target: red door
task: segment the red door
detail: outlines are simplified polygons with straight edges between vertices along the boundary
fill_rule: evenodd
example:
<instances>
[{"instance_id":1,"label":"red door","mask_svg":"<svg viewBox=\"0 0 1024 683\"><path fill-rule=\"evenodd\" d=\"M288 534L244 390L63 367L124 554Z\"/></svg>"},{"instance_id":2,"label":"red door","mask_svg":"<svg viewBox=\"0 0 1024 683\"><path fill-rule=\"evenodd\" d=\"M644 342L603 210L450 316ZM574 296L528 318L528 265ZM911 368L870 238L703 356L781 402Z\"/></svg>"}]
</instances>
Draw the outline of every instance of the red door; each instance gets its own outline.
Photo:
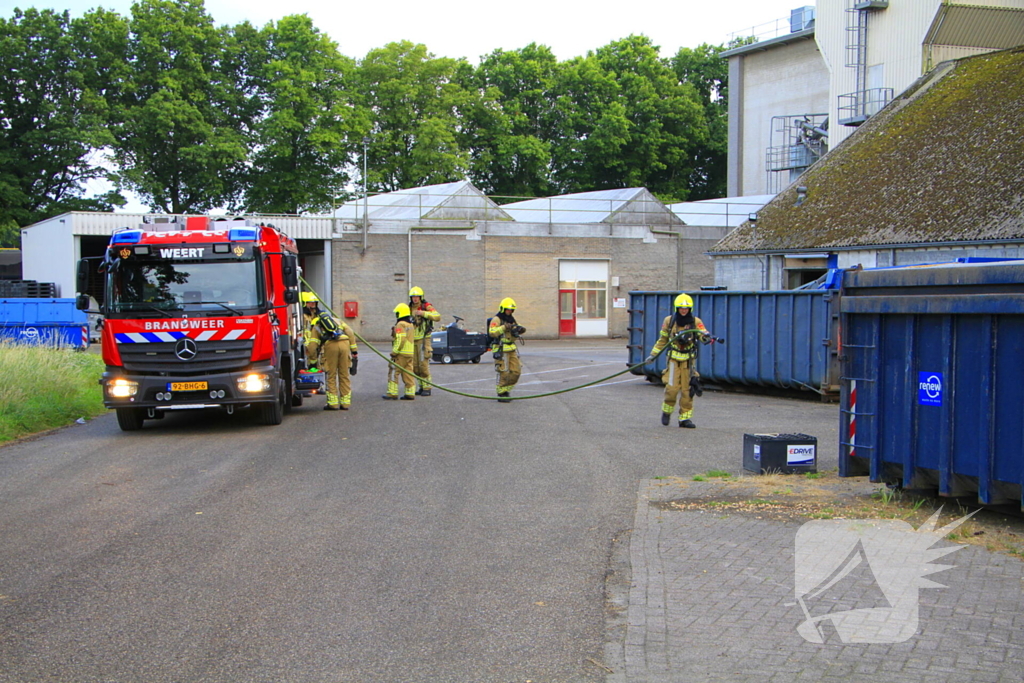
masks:
<instances>
[{"instance_id":1,"label":"red door","mask_svg":"<svg viewBox=\"0 0 1024 683\"><path fill-rule=\"evenodd\" d=\"M559 332L560 336L575 336L576 332L576 290L560 290L559 295Z\"/></svg>"}]
</instances>

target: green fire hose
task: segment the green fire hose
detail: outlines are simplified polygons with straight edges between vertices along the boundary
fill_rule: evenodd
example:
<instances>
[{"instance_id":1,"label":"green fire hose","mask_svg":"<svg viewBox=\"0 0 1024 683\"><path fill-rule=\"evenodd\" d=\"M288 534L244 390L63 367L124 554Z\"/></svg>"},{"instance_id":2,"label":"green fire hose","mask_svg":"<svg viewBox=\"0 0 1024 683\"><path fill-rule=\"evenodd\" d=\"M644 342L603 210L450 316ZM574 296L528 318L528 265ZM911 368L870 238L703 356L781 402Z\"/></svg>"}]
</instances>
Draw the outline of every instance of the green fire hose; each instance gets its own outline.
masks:
<instances>
[{"instance_id":1,"label":"green fire hose","mask_svg":"<svg viewBox=\"0 0 1024 683\"><path fill-rule=\"evenodd\" d=\"M507 400L521 400L534 399L553 396L577 390L605 382L647 364L646 362L641 362L603 378L575 386L554 391L524 396L512 397L503 397ZM470 398L488 400L496 400L500 397L494 395L480 395L463 392L440 385L409 372L425 386L430 386L457 395ZM396 364L387 356L378 350L358 333L352 330L357 339L396 370L403 372L408 372ZM686 334L695 334L701 331L692 329L682 331L676 336L676 340ZM654 355L655 359L671 345L667 343L664 348ZM324 307L331 315L335 315L333 311L321 300ZM301 281L313 292L306 281Z\"/></svg>"}]
</instances>

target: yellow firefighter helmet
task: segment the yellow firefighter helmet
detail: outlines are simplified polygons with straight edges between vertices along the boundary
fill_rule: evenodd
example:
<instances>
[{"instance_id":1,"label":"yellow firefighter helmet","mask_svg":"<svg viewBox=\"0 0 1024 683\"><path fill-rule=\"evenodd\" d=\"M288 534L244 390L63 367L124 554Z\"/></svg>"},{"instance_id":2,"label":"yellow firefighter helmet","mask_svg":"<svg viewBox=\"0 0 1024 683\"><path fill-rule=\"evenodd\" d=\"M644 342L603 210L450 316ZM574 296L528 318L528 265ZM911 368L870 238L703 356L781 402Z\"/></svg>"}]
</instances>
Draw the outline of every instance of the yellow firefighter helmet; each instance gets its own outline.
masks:
<instances>
[{"instance_id":1,"label":"yellow firefighter helmet","mask_svg":"<svg viewBox=\"0 0 1024 683\"><path fill-rule=\"evenodd\" d=\"M408 305L404 303L399 303L394 309L394 313L396 314L396 318L408 317L411 313L410 309Z\"/></svg>"},{"instance_id":2,"label":"yellow firefighter helmet","mask_svg":"<svg viewBox=\"0 0 1024 683\"><path fill-rule=\"evenodd\" d=\"M516 310L516 304L514 300L510 297L506 297L500 302L499 307L503 310L507 309Z\"/></svg>"},{"instance_id":3,"label":"yellow firefighter helmet","mask_svg":"<svg viewBox=\"0 0 1024 683\"><path fill-rule=\"evenodd\" d=\"M677 308L683 307L684 308L693 308L693 300L688 294L682 293L677 296L674 301L674 307Z\"/></svg>"}]
</instances>

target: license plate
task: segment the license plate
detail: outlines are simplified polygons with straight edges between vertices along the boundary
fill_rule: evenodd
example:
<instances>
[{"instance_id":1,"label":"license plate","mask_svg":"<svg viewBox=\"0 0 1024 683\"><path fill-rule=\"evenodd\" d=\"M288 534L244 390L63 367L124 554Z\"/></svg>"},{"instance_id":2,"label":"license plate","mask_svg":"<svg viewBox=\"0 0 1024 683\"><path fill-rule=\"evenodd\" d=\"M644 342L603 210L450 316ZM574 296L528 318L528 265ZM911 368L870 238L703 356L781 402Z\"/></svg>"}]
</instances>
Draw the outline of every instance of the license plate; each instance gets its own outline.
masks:
<instances>
[{"instance_id":1,"label":"license plate","mask_svg":"<svg viewBox=\"0 0 1024 683\"><path fill-rule=\"evenodd\" d=\"M200 391L208 389L208 383L204 381L202 382L175 382L167 383L167 391Z\"/></svg>"}]
</instances>

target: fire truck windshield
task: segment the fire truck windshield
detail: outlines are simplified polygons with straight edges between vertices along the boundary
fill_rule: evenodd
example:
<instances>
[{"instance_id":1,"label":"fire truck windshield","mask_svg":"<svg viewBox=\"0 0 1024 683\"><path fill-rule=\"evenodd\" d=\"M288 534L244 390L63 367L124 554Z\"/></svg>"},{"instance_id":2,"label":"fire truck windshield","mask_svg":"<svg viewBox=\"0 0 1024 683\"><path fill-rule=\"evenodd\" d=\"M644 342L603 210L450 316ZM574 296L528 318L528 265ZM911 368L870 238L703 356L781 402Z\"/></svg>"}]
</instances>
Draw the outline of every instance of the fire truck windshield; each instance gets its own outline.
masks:
<instances>
[{"instance_id":1,"label":"fire truck windshield","mask_svg":"<svg viewBox=\"0 0 1024 683\"><path fill-rule=\"evenodd\" d=\"M146 313L177 311L210 315L250 315L260 306L263 296L257 261L252 259L174 261L167 259L150 259L135 257L127 259L122 258L109 270L108 307L110 313Z\"/></svg>"}]
</instances>

